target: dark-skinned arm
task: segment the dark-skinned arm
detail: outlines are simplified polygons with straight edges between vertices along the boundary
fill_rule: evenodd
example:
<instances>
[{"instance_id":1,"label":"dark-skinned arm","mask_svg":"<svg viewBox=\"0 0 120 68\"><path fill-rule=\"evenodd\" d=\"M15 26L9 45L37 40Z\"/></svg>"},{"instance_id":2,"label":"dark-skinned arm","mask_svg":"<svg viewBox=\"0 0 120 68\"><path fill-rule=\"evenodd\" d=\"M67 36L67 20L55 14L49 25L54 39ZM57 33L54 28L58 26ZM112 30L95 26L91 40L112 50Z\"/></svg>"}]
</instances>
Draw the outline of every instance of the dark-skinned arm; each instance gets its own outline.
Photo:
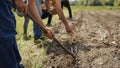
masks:
<instances>
[{"instance_id":1,"label":"dark-skinned arm","mask_svg":"<svg viewBox=\"0 0 120 68\"><path fill-rule=\"evenodd\" d=\"M59 18L61 19L65 26L66 30L69 34L69 32L73 32L72 31L65 17L61 7L61 0L54 0L56 1L55 4L55 9L58 14Z\"/></svg>"},{"instance_id":2,"label":"dark-skinned arm","mask_svg":"<svg viewBox=\"0 0 120 68\"><path fill-rule=\"evenodd\" d=\"M54 38L54 35L53 32L48 28L43 23L39 13L36 6L36 0L29 0L29 4L27 5L27 14L29 17L36 22L36 23L41 29L43 29L44 35L47 36L48 38L53 39ZM26 8L26 7L24 7L26 5L22 3L23 1L22 0L19 0L19 2L16 2L16 6L20 8L15 8L22 11L21 12L23 12L23 14ZM20 5L18 5L21 2L21 4ZM18 1L18 0L15 0L15 1ZM24 8L24 9L23 9ZM24 11L23 11L24 10Z\"/></svg>"},{"instance_id":3,"label":"dark-skinned arm","mask_svg":"<svg viewBox=\"0 0 120 68\"><path fill-rule=\"evenodd\" d=\"M72 32L72 31L65 17L61 7L61 0L54 0L55 2L54 6L53 4L54 8L52 12L54 13L52 14L56 14L57 13L60 19L61 19L65 26L65 28L68 33ZM49 0L45 0L46 4L46 5L48 8L49 10ZM49 12L51 13L50 10Z\"/></svg>"},{"instance_id":4,"label":"dark-skinned arm","mask_svg":"<svg viewBox=\"0 0 120 68\"><path fill-rule=\"evenodd\" d=\"M36 23L36 25L37 23L39 27L43 29L44 35L51 39L55 38L54 37L54 35L52 31L44 25L41 18L36 6L36 0L29 0L28 9L28 14Z\"/></svg>"}]
</instances>

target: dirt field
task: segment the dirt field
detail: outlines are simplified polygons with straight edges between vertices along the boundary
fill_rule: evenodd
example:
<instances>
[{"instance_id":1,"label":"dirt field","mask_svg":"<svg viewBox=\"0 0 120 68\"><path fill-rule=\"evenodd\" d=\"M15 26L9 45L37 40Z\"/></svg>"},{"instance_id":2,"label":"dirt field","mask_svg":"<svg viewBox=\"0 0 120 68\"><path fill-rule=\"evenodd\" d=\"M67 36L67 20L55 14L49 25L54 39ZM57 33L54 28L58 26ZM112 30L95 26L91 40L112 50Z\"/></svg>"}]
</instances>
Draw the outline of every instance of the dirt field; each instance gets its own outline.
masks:
<instances>
[{"instance_id":1,"label":"dirt field","mask_svg":"<svg viewBox=\"0 0 120 68\"><path fill-rule=\"evenodd\" d=\"M76 53L76 59L72 59L74 58L70 55L55 42L54 41L51 43L47 45L50 46L47 51L48 58L47 58L44 66L42 67L45 68L120 68L120 11L80 11L74 15L74 19L75 21L70 22L71 25L73 30L73 34L69 35L65 32L63 24L60 23L55 25L53 30L56 34L56 38L70 50L74 53L75 51Z\"/></svg>"}]
</instances>

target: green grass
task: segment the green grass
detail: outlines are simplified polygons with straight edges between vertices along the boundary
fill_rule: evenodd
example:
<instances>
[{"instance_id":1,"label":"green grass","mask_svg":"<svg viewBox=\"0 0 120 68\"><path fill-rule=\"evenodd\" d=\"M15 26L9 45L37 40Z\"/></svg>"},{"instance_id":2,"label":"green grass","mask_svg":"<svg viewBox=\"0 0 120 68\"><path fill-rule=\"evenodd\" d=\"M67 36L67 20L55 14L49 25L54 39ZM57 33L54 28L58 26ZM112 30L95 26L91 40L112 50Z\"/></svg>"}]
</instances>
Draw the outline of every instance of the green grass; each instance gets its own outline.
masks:
<instances>
[{"instance_id":1,"label":"green grass","mask_svg":"<svg viewBox=\"0 0 120 68\"><path fill-rule=\"evenodd\" d=\"M23 38L23 30L24 18L22 17L18 17L16 13L14 13L16 18L17 23L16 24L17 29L16 27L17 34L16 36L17 42L20 52L21 55L23 60L22 63L26 65L27 67L28 68L42 68L43 63L45 62L46 56L46 49L44 48L36 48L38 47L34 45L33 40L34 39L33 36L33 26L32 21L29 22L28 29L28 34L32 36L32 39L27 41L26 42ZM104 6L99 6L95 7L91 6L92 7L86 6L72 6L72 10L73 14L81 10L119 10L120 8L120 7L114 7L106 6L108 7ZM54 17L53 15L52 24L55 24L58 19L59 21L59 18L56 14ZM65 7L64 10L63 10L66 17L68 17L68 11ZM46 18L44 21L44 24L46 24L47 20Z\"/></svg>"},{"instance_id":2,"label":"green grass","mask_svg":"<svg viewBox=\"0 0 120 68\"><path fill-rule=\"evenodd\" d=\"M120 6L113 6L115 7L109 6L72 6L73 11L75 10L73 9L82 10L120 10Z\"/></svg>"}]
</instances>

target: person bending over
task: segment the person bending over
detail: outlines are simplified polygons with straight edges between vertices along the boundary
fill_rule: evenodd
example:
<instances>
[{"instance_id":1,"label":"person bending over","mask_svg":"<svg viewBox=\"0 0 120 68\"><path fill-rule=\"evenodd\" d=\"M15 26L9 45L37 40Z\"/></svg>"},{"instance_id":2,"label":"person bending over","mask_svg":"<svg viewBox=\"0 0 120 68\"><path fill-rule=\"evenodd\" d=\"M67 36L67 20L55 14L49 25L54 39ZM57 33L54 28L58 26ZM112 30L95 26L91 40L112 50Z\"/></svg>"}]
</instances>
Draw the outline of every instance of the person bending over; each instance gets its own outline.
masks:
<instances>
[{"instance_id":1,"label":"person bending over","mask_svg":"<svg viewBox=\"0 0 120 68\"><path fill-rule=\"evenodd\" d=\"M41 17L42 19L48 18L47 26L51 26L50 22L51 22L52 16L47 10L44 3L40 3L41 5L39 6L40 7L42 8L42 12L39 13L42 13ZM23 34L24 35L24 38L25 40L29 40L30 39L30 36L27 35L27 28L28 28L29 18L28 16L24 16L24 19L25 21L24 21L24 27L23 27L24 28L24 34ZM40 40L39 39L43 39L43 37L41 37L42 36L42 33L41 30L34 29L34 38L35 40L34 40L35 43L40 43ZM37 37L36 37L35 30L36 30L36 32L38 32L39 34L37 35ZM21 16L20 12L18 12L18 15ZM38 1L38 0L37 0ZM40 0L39 1L40 1ZM41 10L40 10L41 11Z\"/></svg>"},{"instance_id":2,"label":"person bending over","mask_svg":"<svg viewBox=\"0 0 120 68\"><path fill-rule=\"evenodd\" d=\"M56 15L56 13L59 17L61 21L62 20L63 23L67 32L70 33L68 32L72 32L72 31L67 20L66 19L61 7L61 0L45 0L46 6L48 10L48 13L49 11L52 15Z\"/></svg>"}]
</instances>

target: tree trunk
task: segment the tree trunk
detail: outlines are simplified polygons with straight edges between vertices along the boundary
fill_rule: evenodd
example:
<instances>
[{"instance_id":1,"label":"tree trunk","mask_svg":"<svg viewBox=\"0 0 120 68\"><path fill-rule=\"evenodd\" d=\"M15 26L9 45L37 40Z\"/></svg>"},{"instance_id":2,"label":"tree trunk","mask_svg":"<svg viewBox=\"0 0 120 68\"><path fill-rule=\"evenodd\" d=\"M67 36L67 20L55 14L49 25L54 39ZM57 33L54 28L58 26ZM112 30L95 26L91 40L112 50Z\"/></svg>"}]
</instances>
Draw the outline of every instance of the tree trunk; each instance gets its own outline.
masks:
<instances>
[{"instance_id":1,"label":"tree trunk","mask_svg":"<svg viewBox=\"0 0 120 68\"><path fill-rule=\"evenodd\" d=\"M109 6L114 6L114 0L109 0Z\"/></svg>"},{"instance_id":2,"label":"tree trunk","mask_svg":"<svg viewBox=\"0 0 120 68\"><path fill-rule=\"evenodd\" d=\"M88 0L84 0L84 5L87 6L88 6L88 2L89 4Z\"/></svg>"},{"instance_id":3,"label":"tree trunk","mask_svg":"<svg viewBox=\"0 0 120 68\"><path fill-rule=\"evenodd\" d=\"M101 4L100 0L93 0L90 4L90 6L102 6L102 2Z\"/></svg>"}]
</instances>

